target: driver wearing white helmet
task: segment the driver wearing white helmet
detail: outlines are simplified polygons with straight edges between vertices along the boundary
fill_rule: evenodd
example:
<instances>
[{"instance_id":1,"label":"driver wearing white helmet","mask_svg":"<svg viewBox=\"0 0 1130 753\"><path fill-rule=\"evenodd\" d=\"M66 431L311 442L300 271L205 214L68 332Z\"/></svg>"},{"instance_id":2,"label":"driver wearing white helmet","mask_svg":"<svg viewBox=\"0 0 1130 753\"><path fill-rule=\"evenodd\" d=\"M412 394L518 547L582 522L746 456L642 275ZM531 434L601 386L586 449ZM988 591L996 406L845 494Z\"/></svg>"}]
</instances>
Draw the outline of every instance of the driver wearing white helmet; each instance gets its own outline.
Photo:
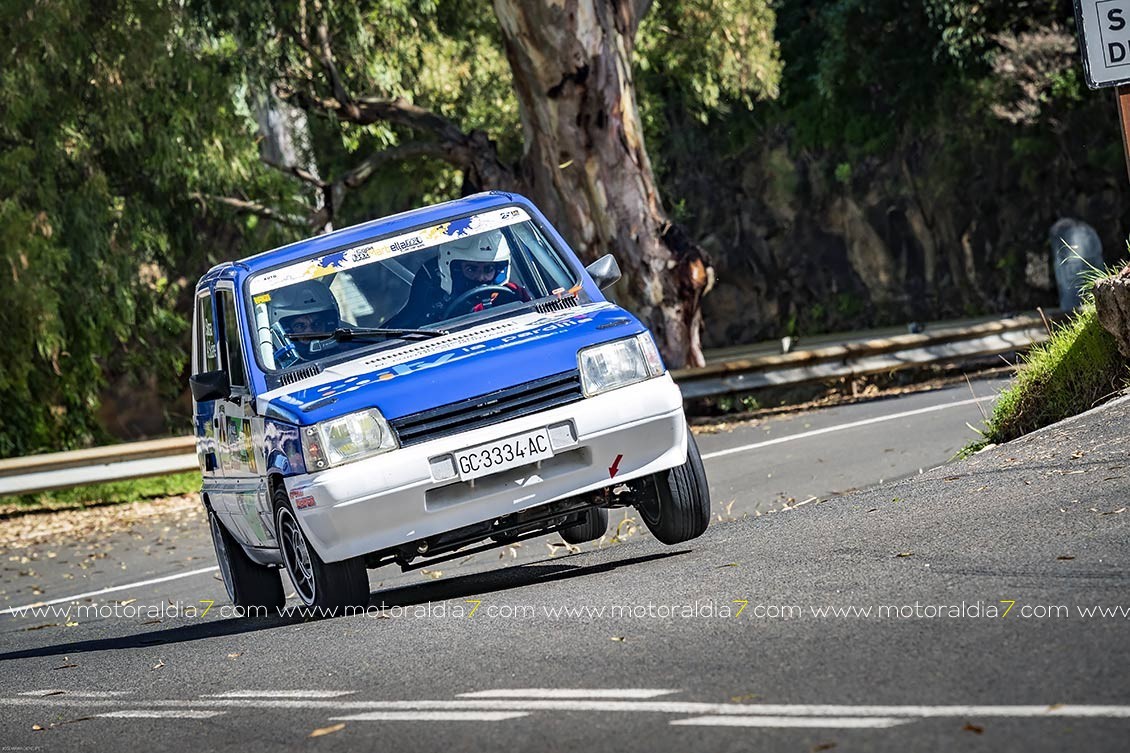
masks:
<instances>
[{"instance_id":1,"label":"driver wearing white helmet","mask_svg":"<svg viewBox=\"0 0 1130 753\"><path fill-rule=\"evenodd\" d=\"M340 313L336 299L327 286L317 281L303 281L271 292L267 306L268 320L273 342L278 349L275 356L284 368L299 360L312 360L326 355L340 343L328 336L341 326ZM323 339L309 337L317 334L328 335Z\"/></svg>"},{"instance_id":2,"label":"driver wearing white helmet","mask_svg":"<svg viewBox=\"0 0 1130 753\"><path fill-rule=\"evenodd\" d=\"M445 319L481 310L491 305L531 300L531 296L525 288L509 280L510 253L509 245L500 230L471 236L454 238L441 246L437 257L423 265L414 278L408 300L403 309L385 323L385 327L418 327Z\"/></svg>"}]
</instances>

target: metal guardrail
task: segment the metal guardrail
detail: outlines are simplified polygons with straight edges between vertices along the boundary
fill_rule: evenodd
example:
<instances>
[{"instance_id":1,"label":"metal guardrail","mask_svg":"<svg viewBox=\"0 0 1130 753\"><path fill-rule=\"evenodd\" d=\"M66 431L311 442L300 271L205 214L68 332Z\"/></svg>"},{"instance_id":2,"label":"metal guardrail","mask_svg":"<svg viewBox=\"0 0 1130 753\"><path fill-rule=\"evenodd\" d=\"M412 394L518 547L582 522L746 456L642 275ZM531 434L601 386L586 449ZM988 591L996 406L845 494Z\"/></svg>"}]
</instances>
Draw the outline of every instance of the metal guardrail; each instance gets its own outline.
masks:
<instances>
[{"instance_id":1,"label":"metal guardrail","mask_svg":"<svg viewBox=\"0 0 1130 753\"><path fill-rule=\"evenodd\" d=\"M832 378L879 373L928 364L951 362L1023 350L1049 337L1043 317L1030 315L960 326L941 326L921 334L904 334L854 341L785 353L766 352L765 346L725 350L724 359L699 369L684 369L671 371L685 398L691 399L758 390L766 387L800 384ZM90 484L190 471L198 468L194 437L179 437L0 460L0 496L33 493Z\"/></svg>"},{"instance_id":2,"label":"metal guardrail","mask_svg":"<svg viewBox=\"0 0 1130 753\"><path fill-rule=\"evenodd\" d=\"M779 354L761 354L746 358L731 353L728 360L698 369L685 369L672 372L685 398L697 398L752 391L767 387L800 384L827 379L887 372L909 367L1003 354L1023 350L1048 338L1048 332L1044 317L1027 315L966 326L941 327L919 334L901 334Z\"/></svg>"}]
</instances>

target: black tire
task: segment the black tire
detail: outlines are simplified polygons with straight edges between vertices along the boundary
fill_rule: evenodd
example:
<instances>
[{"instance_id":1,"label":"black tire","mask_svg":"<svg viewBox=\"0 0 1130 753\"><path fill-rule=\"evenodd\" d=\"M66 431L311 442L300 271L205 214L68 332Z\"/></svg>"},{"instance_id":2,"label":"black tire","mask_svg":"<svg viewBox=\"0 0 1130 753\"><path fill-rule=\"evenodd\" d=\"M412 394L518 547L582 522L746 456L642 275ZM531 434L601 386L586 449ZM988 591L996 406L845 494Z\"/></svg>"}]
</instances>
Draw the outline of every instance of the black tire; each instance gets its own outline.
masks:
<instances>
[{"instance_id":1,"label":"black tire","mask_svg":"<svg viewBox=\"0 0 1130 753\"><path fill-rule=\"evenodd\" d=\"M280 575L277 569L255 563L247 556L242 547L224 526L214 511L208 509L208 516L215 550L222 578L230 600L238 607L269 610L267 617L283 606L285 597Z\"/></svg>"},{"instance_id":2,"label":"black tire","mask_svg":"<svg viewBox=\"0 0 1130 753\"><path fill-rule=\"evenodd\" d=\"M688 457L683 465L656 474L652 477L654 489L647 500L636 506L650 532L661 542L668 545L676 544L696 538L705 532L710 522L710 494L705 472L699 452L693 436L688 429Z\"/></svg>"},{"instance_id":3,"label":"black tire","mask_svg":"<svg viewBox=\"0 0 1130 753\"><path fill-rule=\"evenodd\" d=\"M355 557L341 562L325 563L310 544L299 524L286 496L285 490L279 489L274 496L276 533L285 567L299 599L306 608L316 610L307 614L319 617L328 617L347 607L366 608L370 598L369 583L363 557Z\"/></svg>"},{"instance_id":4,"label":"black tire","mask_svg":"<svg viewBox=\"0 0 1130 753\"><path fill-rule=\"evenodd\" d=\"M606 533L608 525L608 514L606 509L597 507L591 507L576 515L576 522L558 531L566 543L575 545L600 539Z\"/></svg>"}]
</instances>

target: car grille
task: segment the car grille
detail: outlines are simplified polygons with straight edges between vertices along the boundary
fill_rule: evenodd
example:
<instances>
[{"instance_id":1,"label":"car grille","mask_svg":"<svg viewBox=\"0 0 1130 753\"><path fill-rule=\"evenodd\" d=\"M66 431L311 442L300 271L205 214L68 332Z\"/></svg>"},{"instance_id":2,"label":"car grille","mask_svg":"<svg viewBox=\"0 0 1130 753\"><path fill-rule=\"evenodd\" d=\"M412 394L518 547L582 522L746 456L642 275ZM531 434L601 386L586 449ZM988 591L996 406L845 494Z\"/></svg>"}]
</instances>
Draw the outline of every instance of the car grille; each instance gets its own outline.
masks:
<instances>
[{"instance_id":1,"label":"car grille","mask_svg":"<svg viewBox=\"0 0 1130 753\"><path fill-rule=\"evenodd\" d=\"M395 419L389 422L399 436L401 446L407 446L543 411L580 400L583 396L579 370L574 370L442 406Z\"/></svg>"}]
</instances>

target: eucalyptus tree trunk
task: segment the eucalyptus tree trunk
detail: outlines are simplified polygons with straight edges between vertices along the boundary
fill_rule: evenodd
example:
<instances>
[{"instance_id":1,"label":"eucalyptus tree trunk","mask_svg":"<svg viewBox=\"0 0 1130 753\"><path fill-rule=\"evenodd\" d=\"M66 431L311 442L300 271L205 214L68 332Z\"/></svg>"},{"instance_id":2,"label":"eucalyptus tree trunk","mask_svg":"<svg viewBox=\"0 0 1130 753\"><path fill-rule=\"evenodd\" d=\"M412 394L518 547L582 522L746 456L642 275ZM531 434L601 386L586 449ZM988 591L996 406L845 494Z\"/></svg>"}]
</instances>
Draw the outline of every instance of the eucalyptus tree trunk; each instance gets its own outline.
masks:
<instances>
[{"instance_id":1,"label":"eucalyptus tree trunk","mask_svg":"<svg viewBox=\"0 0 1130 753\"><path fill-rule=\"evenodd\" d=\"M607 252L615 253L625 276L617 291L619 299L651 327L668 362L673 367L702 364L700 303L712 272L702 251L664 212L644 142L632 75L631 59L640 18L646 11L650 0L493 0L505 43L519 101L524 134L523 176L536 202L543 207L588 262Z\"/></svg>"}]
</instances>

